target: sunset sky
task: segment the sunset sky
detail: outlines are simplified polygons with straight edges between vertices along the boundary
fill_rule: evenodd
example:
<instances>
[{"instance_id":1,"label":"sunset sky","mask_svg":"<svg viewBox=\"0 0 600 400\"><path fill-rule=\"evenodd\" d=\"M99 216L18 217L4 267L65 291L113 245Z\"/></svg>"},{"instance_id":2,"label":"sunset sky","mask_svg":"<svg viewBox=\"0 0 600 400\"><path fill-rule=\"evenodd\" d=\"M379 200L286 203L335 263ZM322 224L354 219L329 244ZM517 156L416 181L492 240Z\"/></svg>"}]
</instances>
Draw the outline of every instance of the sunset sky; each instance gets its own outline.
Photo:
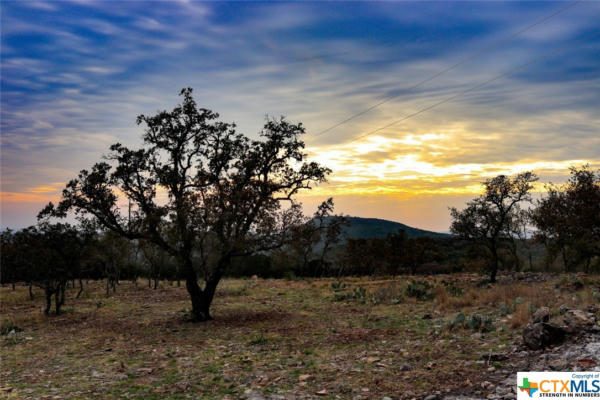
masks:
<instances>
[{"instance_id":1,"label":"sunset sky","mask_svg":"<svg viewBox=\"0 0 600 400\"><path fill-rule=\"evenodd\" d=\"M334 170L329 183L301 197L309 213L319 201L333 195L337 211L356 216L386 218L424 229L448 231L448 206L461 206L480 191L480 181L494 175L534 169L544 182L564 182L570 166L586 162L600 169L600 2L511 2L387 2L383 3L175 2L2 1L1 20L1 155L2 227L20 228L35 222L35 215L46 202L58 199L64 183L105 155L110 144L118 141L133 147L139 145L142 129L134 124L137 115L175 107L181 87L193 87L198 105L219 112L223 121L236 122L240 131L256 138L267 114L305 123L307 150L311 157ZM466 59L465 63L418 86L413 86ZM334 125L381 102L379 106L330 130ZM525 28L555 13L532 28Z\"/></svg>"}]
</instances>

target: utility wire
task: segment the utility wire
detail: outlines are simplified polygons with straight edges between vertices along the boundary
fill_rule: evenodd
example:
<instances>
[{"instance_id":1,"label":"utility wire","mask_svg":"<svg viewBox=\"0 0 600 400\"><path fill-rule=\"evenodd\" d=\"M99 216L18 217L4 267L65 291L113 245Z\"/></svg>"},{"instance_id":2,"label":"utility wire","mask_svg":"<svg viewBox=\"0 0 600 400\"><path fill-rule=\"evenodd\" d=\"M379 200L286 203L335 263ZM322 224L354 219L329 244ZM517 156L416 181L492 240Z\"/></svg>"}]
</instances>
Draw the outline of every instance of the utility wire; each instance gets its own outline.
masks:
<instances>
[{"instance_id":1,"label":"utility wire","mask_svg":"<svg viewBox=\"0 0 600 400\"><path fill-rule=\"evenodd\" d=\"M448 72L471 60L484 54L496 48L514 38L524 33L538 25L548 20L574 6L583 0L577 0L564 7L538 20L532 24L522 29L499 41L493 43L472 55L463 59L408 88L407 91L411 91L436 78L447 72ZM312 137L318 137L354 119L369 112L383 104L399 97L402 93L386 98L359 112L354 114L339 122L317 133Z\"/></svg>"},{"instance_id":2,"label":"utility wire","mask_svg":"<svg viewBox=\"0 0 600 400\"><path fill-rule=\"evenodd\" d=\"M476 85L466 89L431 105L412 113L381 127L354 138L346 143L351 143L358 140L392 126L400 122L404 121L452 100L467 93L480 88L506 76L525 68L530 65L548 58L592 37L600 35L600 31L593 34L570 42L554 50L511 69L507 71Z\"/></svg>"}]
</instances>

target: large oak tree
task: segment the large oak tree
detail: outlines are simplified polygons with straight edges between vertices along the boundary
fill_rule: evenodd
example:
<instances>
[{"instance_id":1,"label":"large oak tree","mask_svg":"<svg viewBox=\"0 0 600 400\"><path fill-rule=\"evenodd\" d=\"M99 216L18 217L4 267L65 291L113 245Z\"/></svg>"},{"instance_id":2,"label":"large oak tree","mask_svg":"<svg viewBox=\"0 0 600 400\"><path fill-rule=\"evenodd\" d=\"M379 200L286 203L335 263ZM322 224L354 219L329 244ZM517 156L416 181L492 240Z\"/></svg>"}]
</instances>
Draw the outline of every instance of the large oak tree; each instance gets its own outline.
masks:
<instances>
[{"instance_id":1,"label":"large oak tree","mask_svg":"<svg viewBox=\"0 0 600 400\"><path fill-rule=\"evenodd\" d=\"M294 124L282 119L267 119L258 141L236 132L236 125L219 121L217 114L207 109L198 108L192 96L192 88L181 90L183 101L171 111L162 111L153 116L139 115L136 123L146 125L142 148L130 149L118 143L111 146L111 152L105 161L97 163L89 170L82 170L77 177L69 182L63 192L63 198L57 206L49 205L45 212L61 217L70 211L91 216L104 227L126 238L150 241L178 260L191 299L193 319L200 321L211 319L209 310L218 284L231 262L232 258L279 247L287 238L287 229L298 215L296 207L282 207L283 202L293 202L297 193L325 180L330 170L314 162L307 162L301 135L306 132L302 124ZM127 216L121 212L120 206L128 202L131 206ZM198 284L198 273L202 274L204 285Z\"/></svg>"}]
</instances>

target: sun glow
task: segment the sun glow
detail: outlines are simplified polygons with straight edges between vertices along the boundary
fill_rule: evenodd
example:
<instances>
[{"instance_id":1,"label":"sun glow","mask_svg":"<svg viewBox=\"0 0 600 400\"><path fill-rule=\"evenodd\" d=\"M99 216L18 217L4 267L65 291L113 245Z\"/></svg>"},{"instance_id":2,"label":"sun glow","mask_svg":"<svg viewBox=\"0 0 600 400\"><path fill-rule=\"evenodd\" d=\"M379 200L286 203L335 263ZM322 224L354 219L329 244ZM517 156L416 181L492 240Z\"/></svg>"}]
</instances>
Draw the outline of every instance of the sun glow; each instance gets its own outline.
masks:
<instances>
[{"instance_id":1,"label":"sun glow","mask_svg":"<svg viewBox=\"0 0 600 400\"><path fill-rule=\"evenodd\" d=\"M598 161L577 159L558 161L549 161L524 159L513 162L479 162L463 163L447 161L463 144L468 135L453 132L449 134L443 133L408 134L398 138L379 136L368 137L363 140L344 144L315 146L308 148L309 157L330 167L334 172L328 183L315 189L310 195L355 195L392 194L400 196L478 194L482 189L481 182L488 178L501 174L510 175L525 171L533 171L546 178L559 178L567 175L569 166L585 164L600 165ZM544 191L544 184L538 183L535 191Z\"/></svg>"}]
</instances>

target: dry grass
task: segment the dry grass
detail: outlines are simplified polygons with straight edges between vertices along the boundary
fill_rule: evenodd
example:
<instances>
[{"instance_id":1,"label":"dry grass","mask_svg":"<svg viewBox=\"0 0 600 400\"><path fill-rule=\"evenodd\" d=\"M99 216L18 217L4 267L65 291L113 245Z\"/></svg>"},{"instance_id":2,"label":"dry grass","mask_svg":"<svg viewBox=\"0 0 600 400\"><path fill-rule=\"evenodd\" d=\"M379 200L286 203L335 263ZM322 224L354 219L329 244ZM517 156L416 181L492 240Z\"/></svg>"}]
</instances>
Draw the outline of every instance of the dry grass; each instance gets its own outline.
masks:
<instances>
[{"instance_id":1,"label":"dry grass","mask_svg":"<svg viewBox=\"0 0 600 400\"><path fill-rule=\"evenodd\" d=\"M449 391L463 389L469 377L483 375L479 361L482 353L501 351L509 344L520 342L520 325L528 321L529 306L552 303L555 310L562 303L583 305L595 301L591 287L574 292L555 289L556 279L535 284L503 281L490 288L477 286L480 277L471 274L427 278L436 289L434 301L420 301L402 295L410 278L400 276L393 280L345 279L348 293L359 287L366 288L366 298L336 301L331 279L287 280L226 280L220 285L213 309L214 321L198 324L185 322L186 310L190 307L186 289L168 285L156 290L124 283L118 286L117 293L108 298L104 296L102 282L91 282L82 298L74 300L75 290L69 290L64 315L46 317L42 314L43 300L38 289L35 301L29 301L26 287L0 289L0 312L2 319L24 329L15 335L0 337L0 386L13 388L12 398L123 398L146 399L181 398L222 399L243 397L244 390L251 388L266 393L290 394L307 398L352 398L358 395L376 399L386 396L397 398L419 397L431 393L430 385L435 384L436 390ZM458 312L492 316L496 329L481 338L474 338L469 330L447 330L448 321ZM512 302L517 296L523 299L509 321L499 311L499 304ZM315 395L324 388L329 392L325 397ZM310 375L310 379L299 379L299 375ZM403 370L406 363L412 367L410 371Z\"/></svg>"},{"instance_id":2,"label":"dry grass","mask_svg":"<svg viewBox=\"0 0 600 400\"><path fill-rule=\"evenodd\" d=\"M525 326L530 320L531 316L530 305L527 303L521 303L515 307L515 310L510 317L510 326L513 328L519 328Z\"/></svg>"}]
</instances>

